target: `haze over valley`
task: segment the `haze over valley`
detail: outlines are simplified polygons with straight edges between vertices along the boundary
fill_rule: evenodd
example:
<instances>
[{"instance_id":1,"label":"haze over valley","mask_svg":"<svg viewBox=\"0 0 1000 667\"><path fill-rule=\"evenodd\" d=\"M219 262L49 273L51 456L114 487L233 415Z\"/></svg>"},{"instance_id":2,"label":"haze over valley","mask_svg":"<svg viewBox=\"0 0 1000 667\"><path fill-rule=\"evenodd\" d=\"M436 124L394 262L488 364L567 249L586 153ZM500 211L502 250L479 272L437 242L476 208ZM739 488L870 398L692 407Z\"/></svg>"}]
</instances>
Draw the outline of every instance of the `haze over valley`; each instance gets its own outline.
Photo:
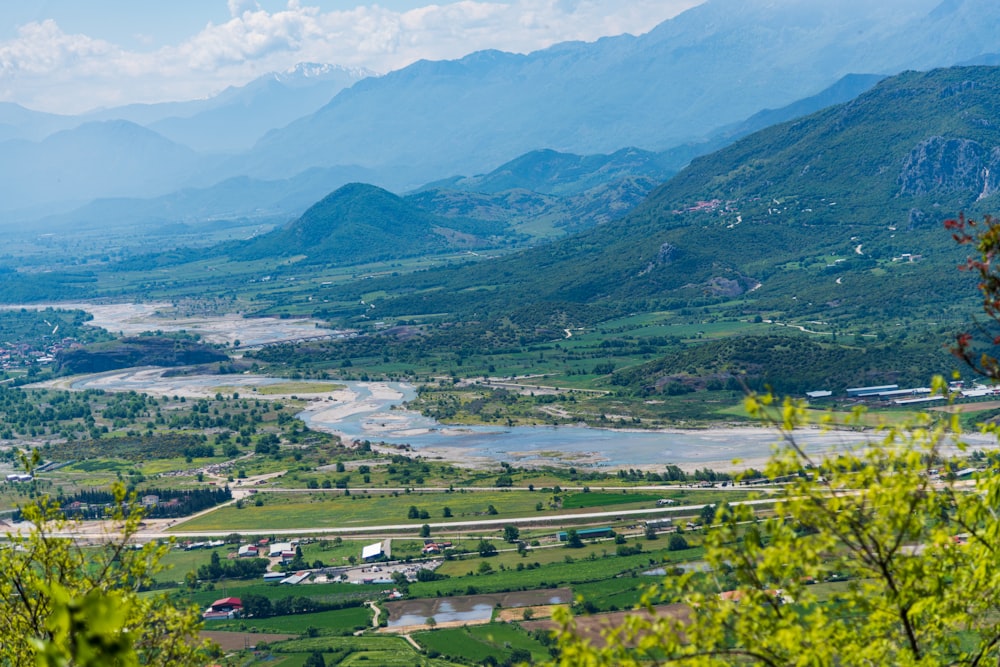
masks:
<instances>
[{"instance_id":1,"label":"haze over valley","mask_svg":"<svg viewBox=\"0 0 1000 667\"><path fill-rule=\"evenodd\" d=\"M869 489L918 481L922 491L892 490L915 506L934 493L954 492L895 544L919 560L925 548L962 548L986 514L961 514L960 502L995 469L995 433L947 435L1000 420L992 325L998 320L992 220L1000 202L1000 5L982 0L705 0L551 3L521 1L357 4L261 0L179 4L174 12L100 2L92 15L60 0L45 7L7 8L14 30L0 33L0 462L0 511L19 546L51 522L87 559L91 542L187 543L158 555L175 568L135 580L163 610L195 605L220 650L198 656L256 666L534 664L568 655L551 637L566 599L589 619L566 637L597 636L643 600L640 577L705 588L701 603L663 592L649 617L701 624L694 611L745 586L722 547L761 549L812 536L813 519L775 511L775 499L865 503ZM812 569L754 579L761 604L725 609L775 608L820 609L879 577L824 545L802 550ZM882 496L858 511L860 531L885 519ZM45 517L31 509L40 497L53 504ZM837 487L838 475L871 473ZM878 441L888 427L893 459ZM962 643L987 635L963 628ZM2 557L45 551L11 548Z\"/></svg>"}]
</instances>

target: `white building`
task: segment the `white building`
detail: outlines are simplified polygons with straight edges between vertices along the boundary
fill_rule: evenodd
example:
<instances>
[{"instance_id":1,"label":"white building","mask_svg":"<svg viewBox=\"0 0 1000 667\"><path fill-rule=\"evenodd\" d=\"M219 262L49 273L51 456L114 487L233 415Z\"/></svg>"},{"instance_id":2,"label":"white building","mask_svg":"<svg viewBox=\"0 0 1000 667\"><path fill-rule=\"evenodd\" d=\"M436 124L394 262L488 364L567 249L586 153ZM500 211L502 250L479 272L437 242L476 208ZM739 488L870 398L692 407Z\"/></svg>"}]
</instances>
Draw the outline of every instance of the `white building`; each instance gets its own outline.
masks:
<instances>
[{"instance_id":1,"label":"white building","mask_svg":"<svg viewBox=\"0 0 1000 667\"><path fill-rule=\"evenodd\" d=\"M269 546L269 557L280 557L283 552L290 551L295 552L295 547L293 542L283 542L281 543L274 543Z\"/></svg>"}]
</instances>

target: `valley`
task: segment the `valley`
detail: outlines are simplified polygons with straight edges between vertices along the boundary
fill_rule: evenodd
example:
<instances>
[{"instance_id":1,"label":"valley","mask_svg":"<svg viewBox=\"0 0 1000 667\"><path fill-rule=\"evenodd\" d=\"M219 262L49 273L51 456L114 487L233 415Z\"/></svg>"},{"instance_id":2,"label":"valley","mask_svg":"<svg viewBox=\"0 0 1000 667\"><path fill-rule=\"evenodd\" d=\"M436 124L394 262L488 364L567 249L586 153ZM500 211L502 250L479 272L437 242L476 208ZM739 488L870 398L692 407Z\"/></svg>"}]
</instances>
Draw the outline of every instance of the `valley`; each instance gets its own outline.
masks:
<instances>
[{"instance_id":1,"label":"valley","mask_svg":"<svg viewBox=\"0 0 1000 667\"><path fill-rule=\"evenodd\" d=\"M231 1L194 41L144 51L64 32L53 21L18 25L18 45L0 35L0 99L24 91L38 66L18 60L35 39L59 34L94 53L72 51L59 66L96 98L129 99L81 77L73 62L113 52L122 82L161 58L173 76L216 76L203 99L154 100L52 114L0 100L0 664L225 664L245 667L682 664L985 664L1000 654L996 553L1000 549L1000 59L992 52L1000 10L982 0L900 0L885 3L694 1L641 34L602 35L597 41L563 39L584 22L625 20L620 6L556 2L529 15L525 5L460 2L400 11L363 3L349 12L290 3L282 10ZM439 58L462 31L551 35ZM380 48L420 57L380 74L359 63ZM284 60L350 44L352 66Z\"/></svg>"}]
</instances>

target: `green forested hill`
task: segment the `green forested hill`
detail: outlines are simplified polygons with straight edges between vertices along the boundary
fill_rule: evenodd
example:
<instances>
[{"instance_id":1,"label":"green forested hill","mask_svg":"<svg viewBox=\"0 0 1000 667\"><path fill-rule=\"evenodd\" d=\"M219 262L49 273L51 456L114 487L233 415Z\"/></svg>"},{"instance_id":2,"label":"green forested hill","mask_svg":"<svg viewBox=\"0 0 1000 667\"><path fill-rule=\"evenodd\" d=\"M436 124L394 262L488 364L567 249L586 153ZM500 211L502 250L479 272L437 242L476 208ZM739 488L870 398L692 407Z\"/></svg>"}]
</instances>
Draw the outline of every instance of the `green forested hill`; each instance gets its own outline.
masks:
<instances>
[{"instance_id":1,"label":"green forested hill","mask_svg":"<svg viewBox=\"0 0 1000 667\"><path fill-rule=\"evenodd\" d=\"M742 388L742 384L757 391L770 387L778 393L803 393L816 389L835 390L838 394L848 387L898 383L904 386L921 386L934 374L950 375L952 370L961 370L960 362L948 353L938 337L931 335L900 341L866 343L827 337L814 340L801 336L764 335L760 336L736 336L708 342L669 354L659 359L615 373L611 380L612 385L658 391L677 383L689 390L711 388L714 384Z\"/></svg>"},{"instance_id":2,"label":"green forested hill","mask_svg":"<svg viewBox=\"0 0 1000 667\"><path fill-rule=\"evenodd\" d=\"M948 317L949 308L969 312L968 303L955 303L955 293L974 294L970 281L953 270L965 252L955 247L940 223L962 211L975 215L995 207L1000 173L1000 68L966 67L890 77L853 101L752 134L727 148L699 159L656 191L629 216L567 239L491 263L416 275L379 284L394 296L379 303L383 313L455 312L480 318L529 311L547 317L545 304L580 304L572 316L586 322L591 304L600 318L610 311L637 311L740 300L747 312L827 319L906 317L918 314Z\"/></svg>"},{"instance_id":3,"label":"green forested hill","mask_svg":"<svg viewBox=\"0 0 1000 667\"><path fill-rule=\"evenodd\" d=\"M376 186L355 183L343 186L307 210L298 220L262 236L247 244L231 246L228 250L231 258L243 260L297 256L305 256L306 263L327 263L346 264L427 254L453 248L478 247L488 243L490 238L505 231L502 223L487 223L456 218L445 219L431 214Z\"/></svg>"}]
</instances>

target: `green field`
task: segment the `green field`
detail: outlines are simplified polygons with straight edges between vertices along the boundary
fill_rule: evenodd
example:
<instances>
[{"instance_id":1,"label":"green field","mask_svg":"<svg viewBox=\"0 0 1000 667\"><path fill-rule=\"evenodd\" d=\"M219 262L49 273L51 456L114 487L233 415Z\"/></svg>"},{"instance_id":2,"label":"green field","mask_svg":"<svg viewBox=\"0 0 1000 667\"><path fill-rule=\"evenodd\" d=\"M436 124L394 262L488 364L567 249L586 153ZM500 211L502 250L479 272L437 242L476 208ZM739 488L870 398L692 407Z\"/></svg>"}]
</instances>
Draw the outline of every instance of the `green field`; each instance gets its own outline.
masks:
<instances>
[{"instance_id":1,"label":"green field","mask_svg":"<svg viewBox=\"0 0 1000 667\"><path fill-rule=\"evenodd\" d=\"M279 655L292 653L304 655L317 650L336 655L340 663L326 663L350 666L361 665L369 667L377 665L381 667L450 667L453 663L443 660L436 660L421 655L407 642L402 638L389 636L364 636L360 637L324 637L290 640L274 646L275 655ZM269 661L260 664L274 664Z\"/></svg>"},{"instance_id":2,"label":"green field","mask_svg":"<svg viewBox=\"0 0 1000 667\"><path fill-rule=\"evenodd\" d=\"M262 395L280 395L326 393L344 389L346 385L334 383L312 382L283 382L271 384L264 384L253 387L224 385L212 388L216 391L225 394L242 393L249 396Z\"/></svg>"},{"instance_id":3,"label":"green field","mask_svg":"<svg viewBox=\"0 0 1000 667\"><path fill-rule=\"evenodd\" d=\"M551 658L547 649L535 638L515 624L491 623L491 624L433 630L414 634L414 639L428 651L440 654L443 658L467 661L478 663L491 656L500 662L510 657L514 650L520 649L531 654L531 663Z\"/></svg>"},{"instance_id":4,"label":"green field","mask_svg":"<svg viewBox=\"0 0 1000 667\"><path fill-rule=\"evenodd\" d=\"M241 509L231 505L176 526L172 529L188 532L226 530L262 533L270 529L315 528L405 524L418 528L425 523L432 523L542 516L567 512L553 505L551 493L515 491L499 491L440 493L378 494L374 491L358 490L348 496L317 493L302 499L303 494L276 494L258 493L253 502L244 503ZM427 519L409 519L408 514L411 506L429 512ZM650 508L651 502L646 500L635 503L636 508ZM452 517L444 517L444 507L451 509ZM497 514L487 513L492 504ZM535 510L538 502L543 504L543 510ZM257 499L261 499L262 506L254 505Z\"/></svg>"},{"instance_id":5,"label":"green field","mask_svg":"<svg viewBox=\"0 0 1000 667\"><path fill-rule=\"evenodd\" d=\"M201 607L207 606L217 599L227 596L230 588L238 588L238 595L247 595L252 594L264 596L273 601L292 596L305 596L323 603L338 604L350 601L358 601L380 598L385 586L338 583L316 584L301 584L297 586L290 586L273 583L262 583L259 579L234 587L228 581L209 590L177 594L184 599L188 600Z\"/></svg>"},{"instance_id":6,"label":"green field","mask_svg":"<svg viewBox=\"0 0 1000 667\"><path fill-rule=\"evenodd\" d=\"M353 607L344 609L259 619L238 619L208 622L206 629L212 630L251 631L270 633L304 634L310 628L314 628L322 634L343 635L371 626L372 612L368 607Z\"/></svg>"},{"instance_id":7,"label":"green field","mask_svg":"<svg viewBox=\"0 0 1000 667\"><path fill-rule=\"evenodd\" d=\"M507 566L506 570L483 575L479 574L458 576L439 581L413 583L410 587L410 593L415 597L429 597L441 595L469 594L473 591L481 593L515 590L530 590L568 584L578 584L612 579L619 575L629 575L665 562L676 562L697 559L703 555L703 551L699 546L687 550L671 552L664 549L645 552L632 556L620 556L612 555L564 562L566 556L573 557L574 550L553 549L552 551L562 551L563 561L541 566L537 568L520 570ZM486 559L498 571L500 563L494 558ZM659 547L665 546L662 539L654 543ZM525 561L530 564L533 559L529 556Z\"/></svg>"},{"instance_id":8,"label":"green field","mask_svg":"<svg viewBox=\"0 0 1000 667\"><path fill-rule=\"evenodd\" d=\"M655 504L657 500L664 497L664 495L643 493L591 493L574 494L565 498L562 503L563 509L574 509L638 503L651 503Z\"/></svg>"}]
</instances>

